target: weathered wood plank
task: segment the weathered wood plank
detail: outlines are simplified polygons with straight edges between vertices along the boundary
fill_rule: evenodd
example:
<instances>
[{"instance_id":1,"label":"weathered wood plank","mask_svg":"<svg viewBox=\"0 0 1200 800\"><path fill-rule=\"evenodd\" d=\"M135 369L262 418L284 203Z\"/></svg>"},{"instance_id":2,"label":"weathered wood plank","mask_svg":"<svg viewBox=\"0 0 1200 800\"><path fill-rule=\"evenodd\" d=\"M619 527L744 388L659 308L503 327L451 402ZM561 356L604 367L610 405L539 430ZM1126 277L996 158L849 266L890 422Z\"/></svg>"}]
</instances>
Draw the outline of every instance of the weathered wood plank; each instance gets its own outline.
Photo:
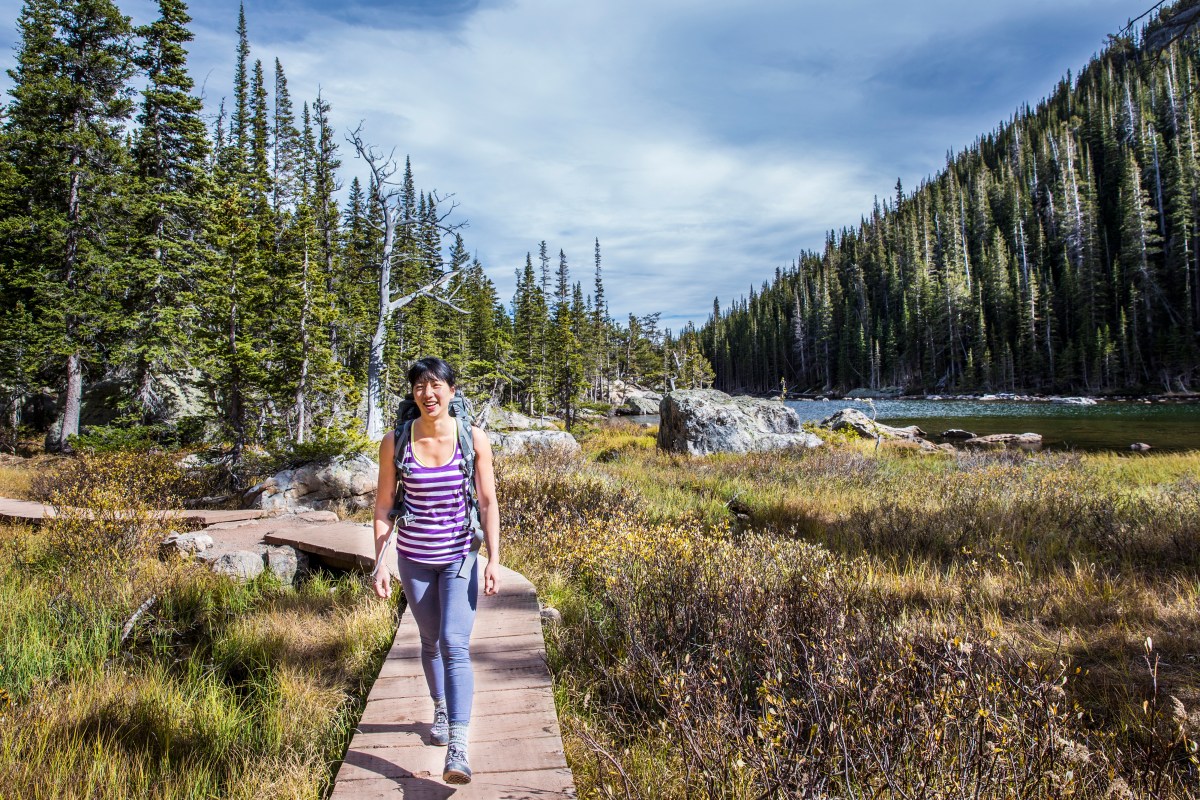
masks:
<instances>
[{"instance_id":1,"label":"weathered wood plank","mask_svg":"<svg viewBox=\"0 0 1200 800\"><path fill-rule=\"evenodd\" d=\"M251 520L263 517L266 513L261 510L201 510L171 509L151 512L167 519L182 521L189 524L205 526L242 520ZM56 515L56 508L35 502L0 497L0 519L19 521L40 522Z\"/></svg>"}]
</instances>

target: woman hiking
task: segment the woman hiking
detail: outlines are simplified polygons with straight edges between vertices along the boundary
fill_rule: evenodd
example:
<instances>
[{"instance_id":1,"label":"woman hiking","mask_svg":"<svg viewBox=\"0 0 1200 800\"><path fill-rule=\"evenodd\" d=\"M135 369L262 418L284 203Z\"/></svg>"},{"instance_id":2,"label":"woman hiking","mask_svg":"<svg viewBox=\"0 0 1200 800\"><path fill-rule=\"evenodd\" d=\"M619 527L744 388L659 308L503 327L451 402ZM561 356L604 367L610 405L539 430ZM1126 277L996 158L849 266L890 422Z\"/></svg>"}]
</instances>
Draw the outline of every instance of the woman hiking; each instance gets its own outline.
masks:
<instances>
[{"instance_id":1,"label":"woman hiking","mask_svg":"<svg viewBox=\"0 0 1200 800\"><path fill-rule=\"evenodd\" d=\"M471 780L467 749L474 685L469 646L479 591L479 576L476 566L478 544L473 524L475 498L488 558L483 574L484 594L496 594L499 582L499 513L496 502L491 446L485 433L475 426L461 425L450 409L457 392L454 368L439 358L427 357L414 362L407 375L419 416L400 428L402 442L393 431L381 440L374 528L376 563L381 565L394 526L398 569L408 608L420 632L422 665L434 707L430 743L448 747L443 777L447 783L464 784ZM391 596L391 576L386 568L377 569L373 588L381 599ZM395 505L399 479L404 507ZM463 462L473 456L473 465Z\"/></svg>"}]
</instances>

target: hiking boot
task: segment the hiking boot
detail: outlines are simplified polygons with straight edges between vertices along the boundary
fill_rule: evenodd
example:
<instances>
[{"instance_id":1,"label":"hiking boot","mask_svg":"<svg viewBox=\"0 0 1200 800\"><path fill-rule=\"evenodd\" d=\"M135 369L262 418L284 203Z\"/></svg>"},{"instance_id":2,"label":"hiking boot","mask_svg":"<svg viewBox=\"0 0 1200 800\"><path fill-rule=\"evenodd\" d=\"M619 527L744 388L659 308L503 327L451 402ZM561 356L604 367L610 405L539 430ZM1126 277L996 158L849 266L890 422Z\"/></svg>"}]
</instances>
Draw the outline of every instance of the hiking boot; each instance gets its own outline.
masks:
<instances>
[{"instance_id":1,"label":"hiking boot","mask_svg":"<svg viewBox=\"0 0 1200 800\"><path fill-rule=\"evenodd\" d=\"M448 748L443 776L444 782L452 784L467 784L471 782L472 773L467 760L466 748L458 742L451 742Z\"/></svg>"},{"instance_id":2,"label":"hiking boot","mask_svg":"<svg viewBox=\"0 0 1200 800\"><path fill-rule=\"evenodd\" d=\"M449 742L449 728L448 715L445 705L436 706L434 718L430 733L430 743L436 746L446 746Z\"/></svg>"}]
</instances>

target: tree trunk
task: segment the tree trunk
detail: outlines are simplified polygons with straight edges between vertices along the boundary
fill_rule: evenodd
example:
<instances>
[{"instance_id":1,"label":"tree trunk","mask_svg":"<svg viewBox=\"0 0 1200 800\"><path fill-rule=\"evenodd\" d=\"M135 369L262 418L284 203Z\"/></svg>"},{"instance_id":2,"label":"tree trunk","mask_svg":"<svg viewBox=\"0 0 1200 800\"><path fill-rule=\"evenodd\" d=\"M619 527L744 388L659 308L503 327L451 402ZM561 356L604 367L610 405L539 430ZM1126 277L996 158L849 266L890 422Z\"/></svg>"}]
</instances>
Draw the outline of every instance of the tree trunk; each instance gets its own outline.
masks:
<instances>
[{"instance_id":1,"label":"tree trunk","mask_svg":"<svg viewBox=\"0 0 1200 800\"><path fill-rule=\"evenodd\" d=\"M82 374L81 359L78 353L72 353L67 359L67 377L66 394L61 426L55 448L59 451L70 451L70 446L68 440L69 436L78 434L81 407L82 387Z\"/></svg>"}]
</instances>

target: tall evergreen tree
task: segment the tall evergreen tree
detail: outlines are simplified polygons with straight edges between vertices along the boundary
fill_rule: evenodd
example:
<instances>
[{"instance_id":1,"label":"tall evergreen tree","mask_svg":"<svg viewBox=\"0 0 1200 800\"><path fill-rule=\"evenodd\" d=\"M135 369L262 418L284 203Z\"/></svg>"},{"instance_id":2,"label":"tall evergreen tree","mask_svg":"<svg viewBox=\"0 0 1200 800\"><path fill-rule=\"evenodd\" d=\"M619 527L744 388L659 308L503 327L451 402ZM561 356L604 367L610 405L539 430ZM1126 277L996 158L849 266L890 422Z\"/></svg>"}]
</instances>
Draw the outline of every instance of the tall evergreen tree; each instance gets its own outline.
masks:
<instances>
[{"instance_id":1,"label":"tall evergreen tree","mask_svg":"<svg viewBox=\"0 0 1200 800\"><path fill-rule=\"evenodd\" d=\"M102 368L105 350L119 324L111 281L116 254L109 249L107 236L120 213L115 200L126 157L122 133L132 108L127 82L133 73L130 21L108 0L29 0L20 17L21 40L14 69L9 72L14 84L6 122L7 157L16 168L17 224L29 231L17 269L33 293L31 307L41 330L43 346L55 365L46 365L63 388L61 421L48 446L67 449L69 437L78 432L85 368Z\"/></svg>"}]
</instances>

